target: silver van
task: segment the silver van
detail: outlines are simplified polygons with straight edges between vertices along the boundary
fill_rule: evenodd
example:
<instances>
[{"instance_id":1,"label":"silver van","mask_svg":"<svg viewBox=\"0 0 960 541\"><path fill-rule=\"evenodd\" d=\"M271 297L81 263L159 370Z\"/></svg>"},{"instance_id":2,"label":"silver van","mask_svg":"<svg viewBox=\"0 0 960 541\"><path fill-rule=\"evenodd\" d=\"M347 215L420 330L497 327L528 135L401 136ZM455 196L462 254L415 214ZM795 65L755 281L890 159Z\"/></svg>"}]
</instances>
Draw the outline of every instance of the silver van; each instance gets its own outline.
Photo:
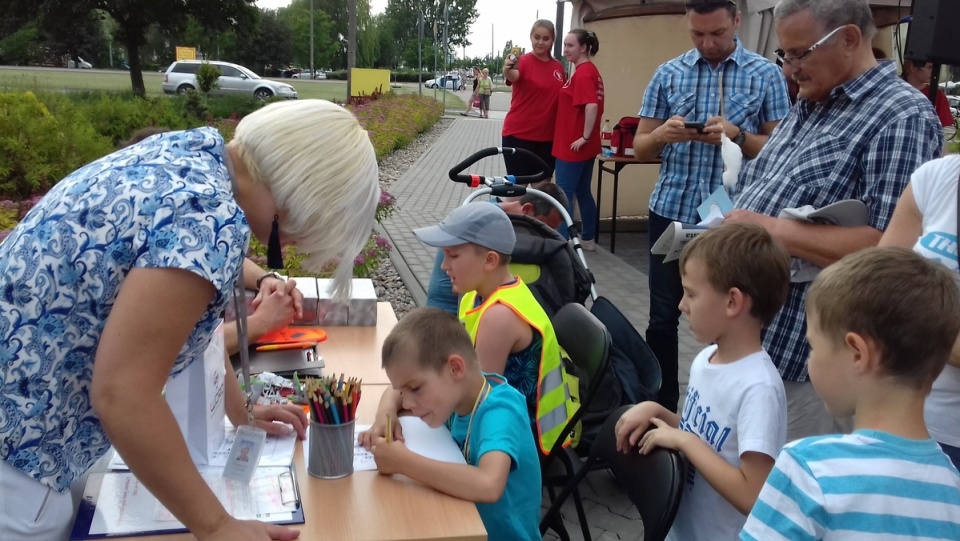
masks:
<instances>
[{"instance_id":1,"label":"silver van","mask_svg":"<svg viewBox=\"0 0 960 541\"><path fill-rule=\"evenodd\" d=\"M274 96L292 99L297 99L297 91L291 86L285 83L262 78L245 67L233 63L218 61L208 61L208 63L218 68L222 74L218 79L218 87L210 92L217 95L238 94L252 96L258 99L266 99ZM192 90L198 90L199 86L196 79L196 73L203 61L193 60L176 61L169 66L164 75L162 90L167 94L180 94Z\"/></svg>"}]
</instances>

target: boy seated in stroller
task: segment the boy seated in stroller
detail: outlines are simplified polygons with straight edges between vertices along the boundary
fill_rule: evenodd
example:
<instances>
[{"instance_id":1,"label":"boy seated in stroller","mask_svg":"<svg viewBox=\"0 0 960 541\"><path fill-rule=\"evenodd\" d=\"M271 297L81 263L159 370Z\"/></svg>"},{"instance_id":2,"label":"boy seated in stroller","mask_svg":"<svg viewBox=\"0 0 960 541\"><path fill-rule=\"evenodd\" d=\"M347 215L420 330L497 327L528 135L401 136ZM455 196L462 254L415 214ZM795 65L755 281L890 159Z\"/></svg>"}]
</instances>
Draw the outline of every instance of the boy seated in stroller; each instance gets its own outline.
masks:
<instances>
[{"instance_id":1,"label":"boy seated in stroller","mask_svg":"<svg viewBox=\"0 0 960 541\"><path fill-rule=\"evenodd\" d=\"M454 209L439 225L413 230L418 238L426 244L442 248L445 257L443 268L450 276L454 292L462 294L459 315L473 341L483 372L503 374L508 383L523 394L534 426L538 446L544 455L550 452L577 406L571 397L569 377L563 367L560 348L549 318L521 278L511 274L508 264L517 239L510 220L502 210L487 203L472 203ZM387 415L395 415L402 403L399 392L388 390L382 400L372 432L377 436L384 431Z\"/></svg>"},{"instance_id":2,"label":"boy seated in stroller","mask_svg":"<svg viewBox=\"0 0 960 541\"><path fill-rule=\"evenodd\" d=\"M555 231L564 225L562 217L557 210L549 201L535 193L529 193L517 199L503 201L498 204L514 221L516 227L518 222L529 224L530 220L514 220L518 216L524 216L537 220ZM438 249L434 266L428 287L426 305L443 309L457 316L459 307L459 296L453 290L449 276L441 268L444 261L444 255L442 250ZM565 194L556 184L546 183L537 188L552 197L566 209L567 201ZM524 278L528 278L527 272L517 263L511 263L511 272ZM524 230L533 231L534 225L525 225ZM529 284L532 280L525 280Z\"/></svg>"}]
</instances>

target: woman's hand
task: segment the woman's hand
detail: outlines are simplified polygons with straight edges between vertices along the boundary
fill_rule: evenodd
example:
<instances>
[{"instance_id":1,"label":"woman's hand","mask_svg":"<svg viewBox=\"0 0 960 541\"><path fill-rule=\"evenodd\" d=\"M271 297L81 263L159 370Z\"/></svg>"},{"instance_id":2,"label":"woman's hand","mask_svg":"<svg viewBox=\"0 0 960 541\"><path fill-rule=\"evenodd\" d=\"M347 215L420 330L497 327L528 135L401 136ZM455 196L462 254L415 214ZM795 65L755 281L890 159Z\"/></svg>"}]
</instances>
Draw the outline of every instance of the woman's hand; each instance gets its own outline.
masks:
<instances>
[{"instance_id":1,"label":"woman's hand","mask_svg":"<svg viewBox=\"0 0 960 541\"><path fill-rule=\"evenodd\" d=\"M306 414L299 405L289 404L273 404L262 406L254 406L254 412L255 426L266 431L268 435L282 435L292 427L296 432L299 439L306 439L306 428L309 424Z\"/></svg>"},{"instance_id":2,"label":"woman's hand","mask_svg":"<svg viewBox=\"0 0 960 541\"><path fill-rule=\"evenodd\" d=\"M579 151L582 146L586 144L588 140L582 137L574 141L570 146L570 150L575 151Z\"/></svg>"},{"instance_id":3,"label":"woman's hand","mask_svg":"<svg viewBox=\"0 0 960 541\"><path fill-rule=\"evenodd\" d=\"M296 281L291 279L283 280L268 277L261 282L261 286L259 291L252 304L255 311L265 299L268 296L276 292L283 293L291 298L296 317L300 318L303 314L303 294L296 287Z\"/></svg>"}]
</instances>

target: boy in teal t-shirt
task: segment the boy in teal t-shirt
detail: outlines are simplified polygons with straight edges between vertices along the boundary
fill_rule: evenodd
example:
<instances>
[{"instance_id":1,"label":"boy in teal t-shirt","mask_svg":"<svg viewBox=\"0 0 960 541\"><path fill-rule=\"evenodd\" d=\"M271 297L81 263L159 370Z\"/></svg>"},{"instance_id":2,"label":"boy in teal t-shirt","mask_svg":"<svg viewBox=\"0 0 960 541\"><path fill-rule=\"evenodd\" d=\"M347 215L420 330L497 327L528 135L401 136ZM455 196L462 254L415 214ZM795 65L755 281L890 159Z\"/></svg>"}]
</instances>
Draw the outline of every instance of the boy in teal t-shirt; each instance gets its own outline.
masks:
<instances>
[{"instance_id":1,"label":"boy in teal t-shirt","mask_svg":"<svg viewBox=\"0 0 960 541\"><path fill-rule=\"evenodd\" d=\"M508 384L502 376L482 373L469 335L456 317L438 308L419 308L407 314L383 342L382 364L394 389L401 393L384 393L380 406L381 411L408 410L433 428L446 423L464 455L467 465L440 462L409 451L404 444L399 423L393 423L393 442L385 440L386 428L378 412L378 421L369 432L361 434L360 441L373 452L380 473L389 475L399 473L453 496L475 502L490 539L540 540L539 524L541 496L541 481L539 461L523 395Z\"/></svg>"}]
</instances>

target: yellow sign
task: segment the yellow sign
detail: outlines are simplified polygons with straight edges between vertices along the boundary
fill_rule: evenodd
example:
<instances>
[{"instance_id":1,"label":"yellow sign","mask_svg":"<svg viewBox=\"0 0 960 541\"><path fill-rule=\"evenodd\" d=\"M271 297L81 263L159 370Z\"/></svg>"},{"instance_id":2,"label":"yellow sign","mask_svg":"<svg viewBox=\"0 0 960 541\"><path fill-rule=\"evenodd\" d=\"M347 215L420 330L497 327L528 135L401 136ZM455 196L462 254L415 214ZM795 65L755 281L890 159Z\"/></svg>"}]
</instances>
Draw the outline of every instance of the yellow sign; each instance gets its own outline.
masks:
<instances>
[{"instance_id":1,"label":"yellow sign","mask_svg":"<svg viewBox=\"0 0 960 541\"><path fill-rule=\"evenodd\" d=\"M176 53L176 61L187 60L196 60L196 49L193 47L184 47L179 46L175 47Z\"/></svg>"},{"instance_id":2,"label":"yellow sign","mask_svg":"<svg viewBox=\"0 0 960 541\"><path fill-rule=\"evenodd\" d=\"M390 70L378 69L355 68L351 70L351 94L354 96L369 95L376 91L386 93L390 91Z\"/></svg>"}]
</instances>

